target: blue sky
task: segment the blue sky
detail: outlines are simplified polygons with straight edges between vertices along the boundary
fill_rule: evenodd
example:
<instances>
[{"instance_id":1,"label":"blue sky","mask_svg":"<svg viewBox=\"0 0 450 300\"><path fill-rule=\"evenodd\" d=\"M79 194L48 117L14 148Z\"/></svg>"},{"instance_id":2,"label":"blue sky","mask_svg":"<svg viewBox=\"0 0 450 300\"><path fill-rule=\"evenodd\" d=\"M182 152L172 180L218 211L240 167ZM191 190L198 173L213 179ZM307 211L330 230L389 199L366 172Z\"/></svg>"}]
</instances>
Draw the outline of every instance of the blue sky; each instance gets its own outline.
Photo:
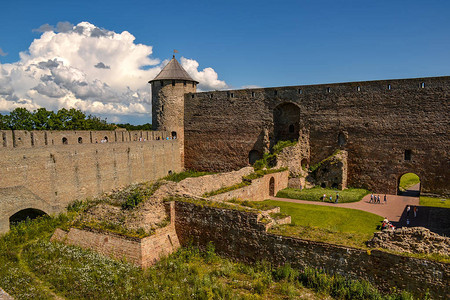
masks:
<instances>
[{"instance_id":1,"label":"blue sky","mask_svg":"<svg viewBox=\"0 0 450 300\"><path fill-rule=\"evenodd\" d=\"M123 1L26 1L16 0L2 3L0 13L0 48L8 55L0 56L0 64L10 64L19 62L19 51L27 51L34 39L39 39L42 33L32 31L44 24L55 26L59 22L68 22L75 25L81 22L88 22L98 27L117 33L127 31L135 37L135 43L152 46L151 58L161 61L170 57L174 48L180 51L179 56L197 61L199 72L210 66L229 89L255 85L265 87L304 84L450 75L450 1L335 1Z\"/></svg>"}]
</instances>

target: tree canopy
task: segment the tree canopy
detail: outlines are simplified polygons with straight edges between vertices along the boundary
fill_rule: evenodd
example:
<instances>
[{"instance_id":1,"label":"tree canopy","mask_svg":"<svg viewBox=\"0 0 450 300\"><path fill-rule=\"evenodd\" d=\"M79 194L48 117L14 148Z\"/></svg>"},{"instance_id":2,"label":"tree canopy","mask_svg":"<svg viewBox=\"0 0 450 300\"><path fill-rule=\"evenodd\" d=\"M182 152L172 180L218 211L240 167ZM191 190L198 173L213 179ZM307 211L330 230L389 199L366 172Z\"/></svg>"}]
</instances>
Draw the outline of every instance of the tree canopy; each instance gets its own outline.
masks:
<instances>
[{"instance_id":1,"label":"tree canopy","mask_svg":"<svg viewBox=\"0 0 450 300\"><path fill-rule=\"evenodd\" d=\"M102 119L96 116L86 114L80 110L72 108L68 110L64 108L61 109L56 112L47 110L43 107L33 111L29 111L25 108L16 108L8 114L0 115L0 130L113 130L118 127L125 128L128 130L151 130L151 124L137 125L108 123L106 119Z\"/></svg>"}]
</instances>

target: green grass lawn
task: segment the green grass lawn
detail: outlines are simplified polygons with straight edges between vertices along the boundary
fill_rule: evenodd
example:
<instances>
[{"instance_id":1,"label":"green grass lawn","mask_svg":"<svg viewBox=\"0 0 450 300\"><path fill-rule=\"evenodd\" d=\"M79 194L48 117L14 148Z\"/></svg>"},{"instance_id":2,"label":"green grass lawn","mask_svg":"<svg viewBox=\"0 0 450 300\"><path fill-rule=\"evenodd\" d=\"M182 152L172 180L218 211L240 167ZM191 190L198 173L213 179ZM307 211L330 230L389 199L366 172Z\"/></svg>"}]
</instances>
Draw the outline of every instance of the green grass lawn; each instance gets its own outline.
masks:
<instances>
[{"instance_id":1,"label":"green grass lawn","mask_svg":"<svg viewBox=\"0 0 450 300\"><path fill-rule=\"evenodd\" d=\"M399 185L399 189L402 191L404 191L410 187L418 183L420 183L420 179L419 178L416 174L412 173L406 173L401 177Z\"/></svg>"},{"instance_id":2,"label":"green grass lawn","mask_svg":"<svg viewBox=\"0 0 450 300\"><path fill-rule=\"evenodd\" d=\"M450 208L450 199L448 198L443 197L441 198L436 198L432 197L420 196L420 203L418 203L422 206L440 207L445 208Z\"/></svg>"},{"instance_id":3,"label":"green grass lawn","mask_svg":"<svg viewBox=\"0 0 450 300\"><path fill-rule=\"evenodd\" d=\"M313 187L315 188L301 190L297 189L289 188L284 189L278 192L276 196L282 198L286 198L303 200L312 201L321 201L324 194L328 195L326 198L329 203L329 197L332 196L334 201L338 192L339 194L339 203L344 203L360 201L364 196L371 192L367 191L369 190L361 189L351 188L343 190L330 189L318 187Z\"/></svg>"},{"instance_id":4,"label":"green grass lawn","mask_svg":"<svg viewBox=\"0 0 450 300\"><path fill-rule=\"evenodd\" d=\"M325 242L356 247L365 248L365 242L371 238L383 219L383 218L377 215L362 211L352 209L303 204L269 200L261 202L270 205L280 206L281 212L291 216L292 220L292 224L279 226L273 229L274 233Z\"/></svg>"}]
</instances>

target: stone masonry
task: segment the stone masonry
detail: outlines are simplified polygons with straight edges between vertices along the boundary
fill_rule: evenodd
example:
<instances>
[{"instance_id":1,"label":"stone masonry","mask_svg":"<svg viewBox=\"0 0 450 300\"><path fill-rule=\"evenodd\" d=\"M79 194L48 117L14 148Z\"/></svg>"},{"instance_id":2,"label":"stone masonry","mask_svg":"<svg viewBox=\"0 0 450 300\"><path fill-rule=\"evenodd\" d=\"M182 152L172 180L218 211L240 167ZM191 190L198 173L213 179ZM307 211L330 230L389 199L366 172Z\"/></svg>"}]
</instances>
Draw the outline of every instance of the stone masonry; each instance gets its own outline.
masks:
<instances>
[{"instance_id":1,"label":"stone masonry","mask_svg":"<svg viewBox=\"0 0 450 300\"><path fill-rule=\"evenodd\" d=\"M308 164L313 165L329 156L337 149L347 150L348 154L348 186L367 188L377 193L396 194L399 179L404 173L413 172L420 177L422 191L450 195L450 162L448 154L450 150L450 76L441 77L357 82L225 91L205 92L185 95L184 102L185 150L185 166L192 169L221 171L238 169L249 164L249 152L264 153L266 149L265 136L273 144L275 125L280 126L278 112L283 116L283 107L298 107L298 119L293 118L287 110L284 114L293 120L290 129L309 133L310 160ZM288 133L285 138L293 138Z\"/></svg>"}]
</instances>

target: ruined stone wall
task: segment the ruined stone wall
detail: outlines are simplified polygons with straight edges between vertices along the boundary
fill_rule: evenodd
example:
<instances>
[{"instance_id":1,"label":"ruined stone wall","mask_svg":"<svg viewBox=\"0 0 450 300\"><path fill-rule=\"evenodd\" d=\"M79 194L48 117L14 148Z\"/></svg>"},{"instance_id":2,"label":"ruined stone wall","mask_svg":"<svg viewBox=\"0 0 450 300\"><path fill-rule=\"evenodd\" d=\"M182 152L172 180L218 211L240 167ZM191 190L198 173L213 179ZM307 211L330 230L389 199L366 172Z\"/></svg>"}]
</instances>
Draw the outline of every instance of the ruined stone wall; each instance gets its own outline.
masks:
<instances>
[{"instance_id":1,"label":"ruined stone wall","mask_svg":"<svg viewBox=\"0 0 450 300\"><path fill-rule=\"evenodd\" d=\"M178 249L180 245L175 229L175 215L174 202L167 204L170 212L171 222L169 225L163 228L156 229L154 234L143 239L127 237L111 233L94 231L82 230L76 228L72 228L67 232L60 229L56 230L51 239L53 241L59 241L67 244L79 246L86 249L91 249L113 258L120 259L126 258L127 261L145 268L152 265L159 260L161 256L166 256L172 253Z\"/></svg>"},{"instance_id":2,"label":"ruined stone wall","mask_svg":"<svg viewBox=\"0 0 450 300\"><path fill-rule=\"evenodd\" d=\"M0 197L0 216L7 218L21 209L30 208L39 199L53 207L50 212L62 211L68 203L74 200L95 196L113 189L133 183L155 180L167 175L169 171L178 172L182 170L180 159L180 149L178 140L150 140L145 142L116 142L100 143L36 146L24 147L6 147L0 148L0 189L7 189L8 195L32 195L28 197L22 198L18 197L13 205L6 205ZM6 231L10 224L0 224L0 232ZM12 193L10 189L21 189L21 193Z\"/></svg>"},{"instance_id":3,"label":"ruined stone wall","mask_svg":"<svg viewBox=\"0 0 450 300\"><path fill-rule=\"evenodd\" d=\"M393 287L413 292L421 299L428 288L433 298L440 299L449 299L450 271L449 264L441 263L409 257L405 257L376 250L368 251L329 244L270 234L265 231L265 226L257 221L257 214L246 212L202 206L198 206L192 203L176 202L176 231L182 246L191 243L204 247L210 242L214 243L216 251L220 254L232 257L247 262L266 260L278 266L289 262L293 267L302 268L307 266L325 270L331 273L338 273L351 278L362 278L371 282L383 291L388 291Z\"/></svg>"},{"instance_id":4,"label":"ruined stone wall","mask_svg":"<svg viewBox=\"0 0 450 300\"><path fill-rule=\"evenodd\" d=\"M267 199L271 196L275 196L277 192L287 187L288 185L289 171L285 171L281 172L268 174L263 177L252 180L252 184L239 189L234 190L213 196L208 199L223 201L229 200L235 198L245 200L261 201ZM273 181L273 184L270 182Z\"/></svg>"},{"instance_id":5,"label":"ruined stone wall","mask_svg":"<svg viewBox=\"0 0 450 300\"><path fill-rule=\"evenodd\" d=\"M278 105L288 102L296 105L300 108L299 128L309 132L310 144L310 166L329 156L338 148L348 150L348 185L354 187L366 187L378 193L396 193L398 181L401 175L408 172L416 173L420 177L422 190L445 194L450 194L450 160L448 154L450 150L450 77L440 77L331 84L198 93L185 96L185 167L194 169L223 171L236 169L248 165L248 156L251 149L264 153L263 145L268 131L269 138L273 141L274 111ZM411 150L411 160L405 160L405 150Z\"/></svg>"}]
</instances>

